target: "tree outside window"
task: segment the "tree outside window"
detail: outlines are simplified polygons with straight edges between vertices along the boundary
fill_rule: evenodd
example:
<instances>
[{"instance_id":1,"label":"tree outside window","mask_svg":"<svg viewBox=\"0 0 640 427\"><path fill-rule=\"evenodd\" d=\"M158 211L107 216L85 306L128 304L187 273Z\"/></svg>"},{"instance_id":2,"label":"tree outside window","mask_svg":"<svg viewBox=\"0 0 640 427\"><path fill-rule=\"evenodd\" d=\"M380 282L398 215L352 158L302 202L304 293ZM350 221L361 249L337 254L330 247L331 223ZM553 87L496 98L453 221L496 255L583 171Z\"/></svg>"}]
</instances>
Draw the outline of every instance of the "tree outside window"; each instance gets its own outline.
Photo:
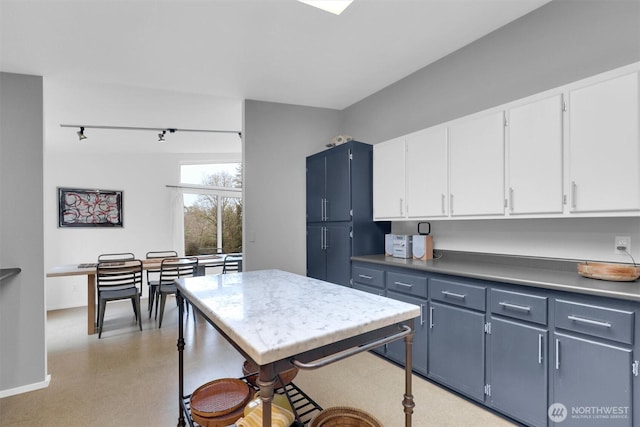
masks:
<instances>
[{"instance_id":1,"label":"tree outside window","mask_svg":"<svg viewBox=\"0 0 640 427\"><path fill-rule=\"evenodd\" d=\"M182 184L195 184L184 196L184 220L185 252L187 256L217 253L233 253L242 252L242 164L183 165L181 169L181 178ZM193 182L199 178L201 182Z\"/></svg>"}]
</instances>

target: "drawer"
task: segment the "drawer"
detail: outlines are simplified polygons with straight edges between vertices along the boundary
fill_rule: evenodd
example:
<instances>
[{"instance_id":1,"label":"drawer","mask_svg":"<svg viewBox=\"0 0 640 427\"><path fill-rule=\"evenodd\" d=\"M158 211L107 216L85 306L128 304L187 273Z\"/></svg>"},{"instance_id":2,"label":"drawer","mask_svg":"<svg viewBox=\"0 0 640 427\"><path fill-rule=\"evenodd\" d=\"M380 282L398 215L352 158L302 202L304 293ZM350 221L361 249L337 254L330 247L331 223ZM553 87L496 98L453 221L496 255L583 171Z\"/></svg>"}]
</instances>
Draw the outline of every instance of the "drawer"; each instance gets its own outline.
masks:
<instances>
[{"instance_id":1,"label":"drawer","mask_svg":"<svg viewBox=\"0 0 640 427\"><path fill-rule=\"evenodd\" d=\"M438 279L431 279L430 287L431 289L431 299L440 301L455 305L482 311L486 309L485 296L486 288L482 286L478 286L454 281Z\"/></svg>"},{"instance_id":2,"label":"drawer","mask_svg":"<svg viewBox=\"0 0 640 427\"><path fill-rule=\"evenodd\" d=\"M543 325L547 325L547 298L539 296L517 292L513 292L495 289L490 289L490 305L491 313L507 317L519 319Z\"/></svg>"},{"instance_id":3,"label":"drawer","mask_svg":"<svg viewBox=\"0 0 640 427\"><path fill-rule=\"evenodd\" d=\"M376 287L384 289L384 270L377 269L358 266L354 266L352 271L353 275L352 275L354 283L358 283Z\"/></svg>"},{"instance_id":4,"label":"drawer","mask_svg":"<svg viewBox=\"0 0 640 427\"><path fill-rule=\"evenodd\" d=\"M406 274L391 272L387 272L387 289L393 291L416 296L427 298L427 277L420 275Z\"/></svg>"},{"instance_id":5,"label":"drawer","mask_svg":"<svg viewBox=\"0 0 640 427\"><path fill-rule=\"evenodd\" d=\"M614 309L600 306L588 305L562 300L555 300L555 327L603 338L628 344L633 344L633 336L634 314L633 312Z\"/></svg>"},{"instance_id":6,"label":"drawer","mask_svg":"<svg viewBox=\"0 0 640 427\"><path fill-rule=\"evenodd\" d=\"M359 283L354 283L353 285L353 289L355 289L369 293L381 296L385 296L384 295L385 292L383 288L375 287L366 285Z\"/></svg>"}]
</instances>

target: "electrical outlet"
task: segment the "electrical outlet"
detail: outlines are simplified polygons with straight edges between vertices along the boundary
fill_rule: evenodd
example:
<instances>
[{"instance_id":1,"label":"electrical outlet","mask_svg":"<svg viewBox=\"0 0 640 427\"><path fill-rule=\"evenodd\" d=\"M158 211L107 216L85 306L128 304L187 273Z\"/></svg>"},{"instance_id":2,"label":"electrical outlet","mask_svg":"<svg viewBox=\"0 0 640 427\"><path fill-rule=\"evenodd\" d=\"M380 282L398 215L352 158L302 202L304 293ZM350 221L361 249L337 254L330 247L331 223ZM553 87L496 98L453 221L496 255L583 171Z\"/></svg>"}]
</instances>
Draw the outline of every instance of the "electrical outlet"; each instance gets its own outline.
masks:
<instances>
[{"instance_id":1,"label":"electrical outlet","mask_svg":"<svg viewBox=\"0 0 640 427\"><path fill-rule=\"evenodd\" d=\"M615 236L614 245L614 253L616 254L627 255L627 253L631 253L631 240L630 236ZM623 248L625 249L618 249Z\"/></svg>"}]
</instances>

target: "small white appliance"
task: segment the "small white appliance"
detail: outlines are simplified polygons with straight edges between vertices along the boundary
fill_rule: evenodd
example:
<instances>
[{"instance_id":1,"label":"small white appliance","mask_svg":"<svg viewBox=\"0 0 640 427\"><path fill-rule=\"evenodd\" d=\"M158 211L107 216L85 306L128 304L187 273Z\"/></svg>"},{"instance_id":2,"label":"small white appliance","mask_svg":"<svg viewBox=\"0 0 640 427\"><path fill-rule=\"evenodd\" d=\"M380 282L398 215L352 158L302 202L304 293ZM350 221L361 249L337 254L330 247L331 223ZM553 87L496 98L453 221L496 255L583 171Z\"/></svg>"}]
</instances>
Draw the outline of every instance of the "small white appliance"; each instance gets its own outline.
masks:
<instances>
[{"instance_id":1,"label":"small white appliance","mask_svg":"<svg viewBox=\"0 0 640 427\"><path fill-rule=\"evenodd\" d=\"M393 257L402 258L412 258L412 236L408 235L394 235L393 242Z\"/></svg>"}]
</instances>

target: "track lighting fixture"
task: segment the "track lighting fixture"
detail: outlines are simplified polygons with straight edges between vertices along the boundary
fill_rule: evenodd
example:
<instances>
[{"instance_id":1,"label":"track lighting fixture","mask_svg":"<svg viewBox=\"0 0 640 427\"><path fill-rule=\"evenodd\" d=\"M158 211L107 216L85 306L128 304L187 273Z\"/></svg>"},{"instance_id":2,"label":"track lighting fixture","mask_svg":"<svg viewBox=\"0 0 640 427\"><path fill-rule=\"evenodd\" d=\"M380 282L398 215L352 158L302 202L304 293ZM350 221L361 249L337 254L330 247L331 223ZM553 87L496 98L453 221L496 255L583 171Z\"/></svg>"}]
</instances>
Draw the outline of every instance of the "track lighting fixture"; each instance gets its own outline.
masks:
<instances>
[{"instance_id":1,"label":"track lighting fixture","mask_svg":"<svg viewBox=\"0 0 640 427\"><path fill-rule=\"evenodd\" d=\"M80 127L80 129L77 133L78 137L79 137L79 141L81 141L88 138L84 134L84 127Z\"/></svg>"},{"instance_id":2,"label":"track lighting fixture","mask_svg":"<svg viewBox=\"0 0 640 427\"><path fill-rule=\"evenodd\" d=\"M59 125L62 127L81 128L77 133L80 141L81 141L87 138L84 134L85 127L86 128L116 130L134 130L159 131L158 136L158 142L164 142L165 140L166 133L187 132L214 133L232 133L237 134L241 139L242 135L240 131L230 130L220 130L198 129L160 128L137 127L123 126L108 126L82 125L63 124Z\"/></svg>"}]
</instances>

